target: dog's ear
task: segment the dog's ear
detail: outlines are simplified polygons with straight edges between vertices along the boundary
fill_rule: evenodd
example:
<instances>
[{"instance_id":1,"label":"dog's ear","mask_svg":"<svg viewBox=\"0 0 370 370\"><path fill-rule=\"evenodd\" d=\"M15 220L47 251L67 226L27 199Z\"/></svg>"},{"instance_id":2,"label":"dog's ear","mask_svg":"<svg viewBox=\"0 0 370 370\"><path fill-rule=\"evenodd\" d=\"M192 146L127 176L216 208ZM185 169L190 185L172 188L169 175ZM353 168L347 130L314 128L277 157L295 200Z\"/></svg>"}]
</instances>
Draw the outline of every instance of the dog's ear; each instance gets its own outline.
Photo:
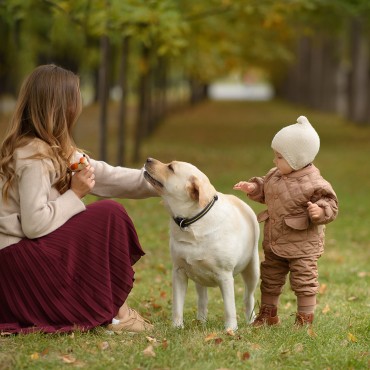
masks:
<instances>
[{"instance_id":1,"label":"dog's ear","mask_svg":"<svg viewBox=\"0 0 370 370\"><path fill-rule=\"evenodd\" d=\"M198 183L199 183L198 179L194 176L192 176L186 185L186 189L188 193L190 198L195 201L199 201L199 188Z\"/></svg>"},{"instance_id":2,"label":"dog's ear","mask_svg":"<svg viewBox=\"0 0 370 370\"><path fill-rule=\"evenodd\" d=\"M204 207L211 201L215 191L214 187L209 183L199 180L196 176L192 176L187 186L187 188L190 198L196 201L198 201L201 207Z\"/></svg>"}]
</instances>

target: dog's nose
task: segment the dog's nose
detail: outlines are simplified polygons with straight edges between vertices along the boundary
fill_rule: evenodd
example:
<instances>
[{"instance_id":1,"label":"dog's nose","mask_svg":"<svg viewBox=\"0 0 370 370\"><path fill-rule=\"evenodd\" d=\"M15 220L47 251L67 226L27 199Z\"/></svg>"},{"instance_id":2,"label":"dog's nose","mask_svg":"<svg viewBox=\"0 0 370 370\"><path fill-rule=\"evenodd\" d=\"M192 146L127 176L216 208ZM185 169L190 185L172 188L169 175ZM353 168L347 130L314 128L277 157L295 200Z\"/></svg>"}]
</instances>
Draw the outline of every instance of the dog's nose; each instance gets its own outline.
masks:
<instances>
[{"instance_id":1,"label":"dog's nose","mask_svg":"<svg viewBox=\"0 0 370 370\"><path fill-rule=\"evenodd\" d=\"M146 161L146 163L151 163L153 160L153 158L149 157L148 157Z\"/></svg>"}]
</instances>

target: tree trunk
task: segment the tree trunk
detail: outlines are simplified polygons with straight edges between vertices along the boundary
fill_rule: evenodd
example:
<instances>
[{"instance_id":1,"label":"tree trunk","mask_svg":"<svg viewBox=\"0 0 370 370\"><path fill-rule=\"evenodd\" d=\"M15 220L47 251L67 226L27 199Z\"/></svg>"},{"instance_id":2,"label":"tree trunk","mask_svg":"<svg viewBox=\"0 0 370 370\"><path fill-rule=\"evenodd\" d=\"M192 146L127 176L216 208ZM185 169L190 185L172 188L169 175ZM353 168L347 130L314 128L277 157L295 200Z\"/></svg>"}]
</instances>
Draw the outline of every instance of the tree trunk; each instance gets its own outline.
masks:
<instances>
[{"instance_id":1,"label":"tree trunk","mask_svg":"<svg viewBox=\"0 0 370 370\"><path fill-rule=\"evenodd\" d=\"M190 105L194 105L206 99L208 90L208 85L199 81L195 79L191 79L189 80L190 88Z\"/></svg>"},{"instance_id":2,"label":"tree trunk","mask_svg":"<svg viewBox=\"0 0 370 370\"><path fill-rule=\"evenodd\" d=\"M351 69L349 78L348 115L349 119L357 123L364 123L369 121L368 116L368 107L369 93L368 89L369 73L369 49L368 42L363 32L363 26L362 21L358 19L353 19L351 26Z\"/></svg>"},{"instance_id":3,"label":"tree trunk","mask_svg":"<svg viewBox=\"0 0 370 370\"><path fill-rule=\"evenodd\" d=\"M300 39L297 45L297 54L295 63L288 67L285 80L276 88L280 95L290 101L297 103L306 105L312 108L338 113L343 112L345 108L343 105L343 79L346 73L342 63L341 54L341 44L338 38L328 38L322 35L318 35L312 38L305 37Z\"/></svg>"},{"instance_id":4,"label":"tree trunk","mask_svg":"<svg viewBox=\"0 0 370 370\"><path fill-rule=\"evenodd\" d=\"M159 95L159 119L161 120L165 117L167 110L167 86L168 80L167 82L168 66L168 60L163 57L159 59L159 90L160 88Z\"/></svg>"},{"instance_id":5,"label":"tree trunk","mask_svg":"<svg viewBox=\"0 0 370 370\"><path fill-rule=\"evenodd\" d=\"M297 40L295 56L296 54L296 58L294 62L288 67L285 80L277 89L283 97L292 102L302 104L308 104L312 103L310 98L312 89L314 88L310 82L310 78L312 58L311 51L312 48L311 43L308 37L302 37Z\"/></svg>"},{"instance_id":6,"label":"tree trunk","mask_svg":"<svg viewBox=\"0 0 370 370\"><path fill-rule=\"evenodd\" d=\"M311 45L311 65L309 79L310 87L309 91L310 91L309 105L313 108L331 112L337 112L337 108L339 99L339 77L340 69L339 46L336 38L319 35L313 39Z\"/></svg>"},{"instance_id":7,"label":"tree trunk","mask_svg":"<svg viewBox=\"0 0 370 370\"><path fill-rule=\"evenodd\" d=\"M102 36L100 41L100 45L101 59L99 73L99 93L100 115L99 119L100 133L100 160L105 161L107 160L107 149L106 145L107 131L107 116L108 94L109 87L108 80L108 73L109 53L110 45L108 36Z\"/></svg>"},{"instance_id":8,"label":"tree trunk","mask_svg":"<svg viewBox=\"0 0 370 370\"><path fill-rule=\"evenodd\" d=\"M143 67L140 72L139 87L138 91L139 99L137 118L135 133L135 138L133 154L133 161L136 162L140 159L140 154L142 139L147 135L148 131L149 104L150 103L149 98L150 87L149 58L150 51L148 47L143 46L142 51L142 63Z\"/></svg>"},{"instance_id":9,"label":"tree trunk","mask_svg":"<svg viewBox=\"0 0 370 370\"><path fill-rule=\"evenodd\" d=\"M309 89L310 81L311 65L310 52L312 48L310 39L307 37L303 37L299 40L298 49L298 56L296 74L297 83L296 96L296 102L303 104L308 104L309 100Z\"/></svg>"},{"instance_id":10,"label":"tree trunk","mask_svg":"<svg viewBox=\"0 0 370 370\"><path fill-rule=\"evenodd\" d=\"M336 113L338 112L339 98L339 75L341 72L340 66L341 68L339 53L339 48L340 44L336 38L330 38L323 41L323 55L322 86L322 94L321 103L319 106L322 110Z\"/></svg>"},{"instance_id":11,"label":"tree trunk","mask_svg":"<svg viewBox=\"0 0 370 370\"><path fill-rule=\"evenodd\" d=\"M151 115L152 117L152 124L150 128L150 132L153 132L164 117L166 112L166 100L167 78L167 74L166 67L167 65L165 57L159 57L153 75L153 86L152 91L153 93Z\"/></svg>"},{"instance_id":12,"label":"tree trunk","mask_svg":"<svg viewBox=\"0 0 370 370\"><path fill-rule=\"evenodd\" d=\"M121 97L118 115L118 138L117 161L117 165L121 166L125 165L126 137L127 113L127 102L128 68L129 44L129 37L124 37L123 41L122 39L121 54L120 75L119 84L121 88Z\"/></svg>"},{"instance_id":13,"label":"tree trunk","mask_svg":"<svg viewBox=\"0 0 370 370\"><path fill-rule=\"evenodd\" d=\"M318 110L321 106L321 102L323 97L323 85L322 87L324 56L324 43L322 37L318 37L311 41L310 56L310 66L311 64L309 79L309 98L307 103L311 107Z\"/></svg>"}]
</instances>

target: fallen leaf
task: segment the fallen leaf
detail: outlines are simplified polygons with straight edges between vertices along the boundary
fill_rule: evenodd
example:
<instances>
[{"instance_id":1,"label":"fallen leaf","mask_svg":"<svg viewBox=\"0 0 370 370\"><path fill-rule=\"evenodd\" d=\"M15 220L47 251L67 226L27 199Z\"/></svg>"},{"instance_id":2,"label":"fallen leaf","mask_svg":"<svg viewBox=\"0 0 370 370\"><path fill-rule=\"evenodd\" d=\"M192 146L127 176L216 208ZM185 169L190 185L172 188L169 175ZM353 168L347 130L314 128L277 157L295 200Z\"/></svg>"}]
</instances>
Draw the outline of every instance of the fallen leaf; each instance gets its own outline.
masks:
<instances>
[{"instance_id":1,"label":"fallen leaf","mask_svg":"<svg viewBox=\"0 0 370 370\"><path fill-rule=\"evenodd\" d=\"M153 347L154 346L150 345L145 349L143 350L143 354L148 357L155 357L156 355L153 349Z\"/></svg>"},{"instance_id":2,"label":"fallen leaf","mask_svg":"<svg viewBox=\"0 0 370 370\"><path fill-rule=\"evenodd\" d=\"M166 272L166 269L164 265L163 264L159 264L157 267L158 270L162 272Z\"/></svg>"},{"instance_id":3,"label":"fallen leaf","mask_svg":"<svg viewBox=\"0 0 370 370\"><path fill-rule=\"evenodd\" d=\"M150 336L146 336L147 341L150 343L156 343L157 342L156 338Z\"/></svg>"},{"instance_id":4,"label":"fallen leaf","mask_svg":"<svg viewBox=\"0 0 370 370\"><path fill-rule=\"evenodd\" d=\"M255 343L252 343L250 344L252 349L256 350L260 350L261 348L261 346L260 345Z\"/></svg>"},{"instance_id":5,"label":"fallen leaf","mask_svg":"<svg viewBox=\"0 0 370 370\"><path fill-rule=\"evenodd\" d=\"M204 338L206 339L204 339L206 342L214 339L217 337L217 333L213 333L215 332L211 333Z\"/></svg>"},{"instance_id":6,"label":"fallen leaf","mask_svg":"<svg viewBox=\"0 0 370 370\"><path fill-rule=\"evenodd\" d=\"M0 335L3 336L8 336L13 334L9 332L8 332L1 332Z\"/></svg>"},{"instance_id":7,"label":"fallen leaf","mask_svg":"<svg viewBox=\"0 0 370 370\"><path fill-rule=\"evenodd\" d=\"M81 368L86 366L86 363L82 361L78 360L75 360L77 361L73 363L73 367L75 368L78 367L76 368Z\"/></svg>"},{"instance_id":8,"label":"fallen leaf","mask_svg":"<svg viewBox=\"0 0 370 370\"><path fill-rule=\"evenodd\" d=\"M248 352L244 352L241 356L241 360L246 360L250 359L250 353Z\"/></svg>"},{"instance_id":9,"label":"fallen leaf","mask_svg":"<svg viewBox=\"0 0 370 370\"><path fill-rule=\"evenodd\" d=\"M39 354L43 357L47 356L47 355L49 352L49 348L46 348Z\"/></svg>"},{"instance_id":10,"label":"fallen leaf","mask_svg":"<svg viewBox=\"0 0 370 370\"><path fill-rule=\"evenodd\" d=\"M348 333L347 337L348 339L348 341L353 342L357 342L357 338L351 333Z\"/></svg>"},{"instance_id":11,"label":"fallen leaf","mask_svg":"<svg viewBox=\"0 0 370 370\"><path fill-rule=\"evenodd\" d=\"M312 325L310 325L307 330L307 334L312 338L318 337L317 336L317 335L314 331Z\"/></svg>"},{"instance_id":12,"label":"fallen leaf","mask_svg":"<svg viewBox=\"0 0 370 370\"><path fill-rule=\"evenodd\" d=\"M354 296L352 296L347 299L349 301L353 301L358 299L358 297Z\"/></svg>"},{"instance_id":13,"label":"fallen leaf","mask_svg":"<svg viewBox=\"0 0 370 370\"><path fill-rule=\"evenodd\" d=\"M104 342L100 342L98 345L99 349L101 350L105 350L109 348L109 343L106 341L102 341Z\"/></svg>"},{"instance_id":14,"label":"fallen leaf","mask_svg":"<svg viewBox=\"0 0 370 370\"><path fill-rule=\"evenodd\" d=\"M344 262L345 258L342 256L337 256L334 258L334 262L335 260L336 262L341 264L342 263Z\"/></svg>"},{"instance_id":15,"label":"fallen leaf","mask_svg":"<svg viewBox=\"0 0 370 370\"><path fill-rule=\"evenodd\" d=\"M367 276L369 274L367 272L363 271L362 272L358 272L357 276L361 278L363 278Z\"/></svg>"},{"instance_id":16,"label":"fallen leaf","mask_svg":"<svg viewBox=\"0 0 370 370\"><path fill-rule=\"evenodd\" d=\"M162 298L166 298L167 297L167 293L165 291L161 291L160 293L160 297Z\"/></svg>"},{"instance_id":17,"label":"fallen leaf","mask_svg":"<svg viewBox=\"0 0 370 370\"><path fill-rule=\"evenodd\" d=\"M162 345L163 349L167 349L168 347L168 342L165 338L162 342Z\"/></svg>"},{"instance_id":18,"label":"fallen leaf","mask_svg":"<svg viewBox=\"0 0 370 370\"><path fill-rule=\"evenodd\" d=\"M34 353L30 355L31 360L38 360L39 358L39 353L37 352Z\"/></svg>"},{"instance_id":19,"label":"fallen leaf","mask_svg":"<svg viewBox=\"0 0 370 370\"><path fill-rule=\"evenodd\" d=\"M223 341L223 339L219 337L218 337L214 339L214 343L217 344L221 344Z\"/></svg>"},{"instance_id":20,"label":"fallen leaf","mask_svg":"<svg viewBox=\"0 0 370 370\"><path fill-rule=\"evenodd\" d=\"M302 343L297 343L294 347L294 351L297 353L303 352L303 350L304 348Z\"/></svg>"},{"instance_id":21,"label":"fallen leaf","mask_svg":"<svg viewBox=\"0 0 370 370\"><path fill-rule=\"evenodd\" d=\"M285 349L279 354L284 355L289 355L290 354L290 350L289 349Z\"/></svg>"},{"instance_id":22,"label":"fallen leaf","mask_svg":"<svg viewBox=\"0 0 370 370\"><path fill-rule=\"evenodd\" d=\"M284 307L285 309L289 309L292 305L292 303L291 302L287 302Z\"/></svg>"},{"instance_id":23,"label":"fallen leaf","mask_svg":"<svg viewBox=\"0 0 370 370\"><path fill-rule=\"evenodd\" d=\"M72 363L76 362L76 358L74 356L70 355L63 355L65 356L61 356L62 361L65 363Z\"/></svg>"},{"instance_id":24,"label":"fallen leaf","mask_svg":"<svg viewBox=\"0 0 370 370\"><path fill-rule=\"evenodd\" d=\"M327 305L323 308L322 313L325 314L329 312L330 310L330 308L328 304L325 304Z\"/></svg>"},{"instance_id":25,"label":"fallen leaf","mask_svg":"<svg viewBox=\"0 0 370 370\"><path fill-rule=\"evenodd\" d=\"M325 284L321 284L319 290L319 294L324 294L326 292L327 288L327 284L323 283Z\"/></svg>"},{"instance_id":26,"label":"fallen leaf","mask_svg":"<svg viewBox=\"0 0 370 370\"><path fill-rule=\"evenodd\" d=\"M241 353L242 352L238 351L237 354L238 359L244 361L249 359L250 358L250 354L249 352L245 352Z\"/></svg>"}]
</instances>

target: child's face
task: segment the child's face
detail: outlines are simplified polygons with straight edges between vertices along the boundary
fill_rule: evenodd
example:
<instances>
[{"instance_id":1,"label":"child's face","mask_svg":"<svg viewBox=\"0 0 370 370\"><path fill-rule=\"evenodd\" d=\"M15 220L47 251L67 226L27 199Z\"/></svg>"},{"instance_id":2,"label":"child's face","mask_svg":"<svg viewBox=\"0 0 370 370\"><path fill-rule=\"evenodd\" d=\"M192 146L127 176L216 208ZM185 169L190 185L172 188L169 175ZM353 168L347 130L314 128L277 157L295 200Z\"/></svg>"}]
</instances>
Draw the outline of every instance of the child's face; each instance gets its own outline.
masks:
<instances>
[{"instance_id":1,"label":"child's face","mask_svg":"<svg viewBox=\"0 0 370 370\"><path fill-rule=\"evenodd\" d=\"M274 152L274 157L273 162L278 169L281 173L281 174L286 175L294 171L293 170L293 169L284 158L281 154L275 151Z\"/></svg>"}]
</instances>

